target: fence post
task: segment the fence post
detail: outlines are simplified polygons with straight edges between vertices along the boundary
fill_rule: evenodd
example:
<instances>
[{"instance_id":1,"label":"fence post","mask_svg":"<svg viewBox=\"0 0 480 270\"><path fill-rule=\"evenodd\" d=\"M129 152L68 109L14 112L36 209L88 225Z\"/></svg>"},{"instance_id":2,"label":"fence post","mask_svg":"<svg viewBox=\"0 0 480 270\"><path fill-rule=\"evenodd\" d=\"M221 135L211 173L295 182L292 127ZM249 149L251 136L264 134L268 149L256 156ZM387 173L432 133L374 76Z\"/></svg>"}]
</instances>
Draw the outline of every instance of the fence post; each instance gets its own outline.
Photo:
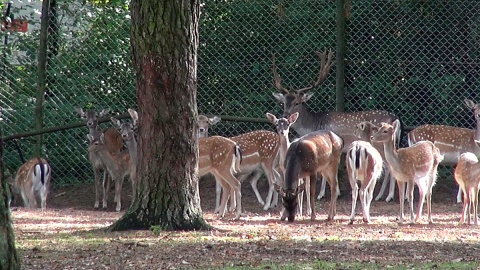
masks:
<instances>
[{"instance_id":1,"label":"fence post","mask_svg":"<svg viewBox=\"0 0 480 270\"><path fill-rule=\"evenodd\" d=\"M345 35L346 27L345 0L336 0L336 64L336 111L345 111L345 67L346 45L346 33Z\"/></svg>"},{"instance_id":2,"label":"fence post","mask_svg":"<svg viewBox=\"0 0 480 270\"><path fill-rule=\"evenodd\" d=\"M40 30L40 40L38 56L37 86L36 91L35 118L35 130L39 130L43 128L43 109L44 97L46 86L46 75L47 53L48 28L49 18L49 12L50 0L42 1L41 29ZM41 135L36 136L36 141L34 145L33 154L35 156L41 156L42 154L43 136Z\"/></svg>"}]
</instances>

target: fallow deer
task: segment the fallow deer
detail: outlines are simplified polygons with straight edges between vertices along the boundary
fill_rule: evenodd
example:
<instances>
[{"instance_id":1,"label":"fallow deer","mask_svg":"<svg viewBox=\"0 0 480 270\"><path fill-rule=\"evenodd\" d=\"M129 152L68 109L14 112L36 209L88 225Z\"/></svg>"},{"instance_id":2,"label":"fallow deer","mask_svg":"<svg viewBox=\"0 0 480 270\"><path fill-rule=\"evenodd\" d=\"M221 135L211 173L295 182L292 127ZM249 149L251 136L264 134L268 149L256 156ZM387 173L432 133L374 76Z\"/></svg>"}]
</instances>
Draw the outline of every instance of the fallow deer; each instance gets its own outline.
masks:
<instances>
[{"instance_id":1,"label":"fallow deer","mask_svg":"<svg viewBox=\"0 0 480 270\"><path fill-rule=\"evenodd\" d=\"M471 212L473 207L473 216L474 224L478 226L478 196L480 185L480 163L476 155L470 152L461 154L458 162L454 172L455 179L458 184L463 192L463 204L462 215L459 223L462 224L465 222L466 217L468 217L468 224L471 225ZM480 141L474 141L479 145Z\"/></svg>"},{"instance_id":2,"label":"fallow deer","mask_svg":"<svg viewBox=\"0 0 480 270\"><path fill-rule=\"evenodd\" d=\"M337 135L331 131L325 130L320 130L308 134L293 142L287 150L285 163L286 171L285 182L283 188L275 183L275 188L282 198L284 210L280 220L284 220L287 216L290 222L294 222L297 206L298 195L305 187L305 183L298 186L298 180L302 178L310 177L310 194L310 198L312 202L314 201L315 195L316 177L317 173L321 174L328 182L332 192L338 183L338 170L343 144L343 140ZM336 204L337 196L331 195L330 206L327 220L333 220L336 213ZM315 203L310 206L312 207L311 220L315 220Z\"/></svg>"},{"instance_id":3,"label":"fallow deer","mask_svg":"<svg viewBox=\"0 0 480 270\"><path fill-rule=\"evenodd\" d=\"M366 121L358 124L356 130L354 134L359 138L364 141L371 143L374 148L379 152L381 156L383 161L386 162L383 144L381 143L371 142L371 136L377 131L379 127L370 122ZM384 177L381 188L378 194L375 199L376 201L380 200L386 188L389 182L389 192L386 201L388 202L394 198L395 186L395 180L391 177L390 172L386 163L383 167L384 171Z\"/></svg>"},{"instance_id":4,"label":"fallow deer","mask_svg":"<svg viewBox=\"0 0 480 270\"><path fill-rule=\"evenodd\" d=\"M46 159L36 157L29 160L20 167L17 172L14 181L15 187L20 193L24 203L24 206L30 208L36 208L37 206L36 193L38 193L41 200L41 208L42 210L46 209L46 202L49 190L52 171L50 166Z\"/></svg>"},{"instance_id":5,"label":"fallow deer","mask_svg":"<svg viewBox=\"0 0 480 270\"><path fill-rule=\"evenodd\" d=\"M88 151L94 155L98 155L99 159L103 161L104 167L108 172L112 179L115 185L115 194L116 210L117 212L121 210L121 195L123 184L124 178L127 176L131 176L132 161L128 152L129 151L124 151L113 153L109 151L106 145L105 138L105 133L101 133L99 138L93 136L89 134L87 136L90 142L88 149Z\"/></svg>"},{"instance_id":6,"label":"fallow deer","mask_svg":"<svg viewBox=\"0 0 480 270\"><path fill-rule=\"evenodd\" d=\"M445 125L434 125L428 124L417 127L408 133L408 143L411 145L424 140L433 142L435 145L445 157L441 164L447 166L453 166L457 164L462 153L471 152L480 158L480 148L475 142L475 140L480 140L480 104L475 103L469 99L465 99L465 103L468 108L472 109L476 120L476 130ZM457 195L457 203L462 202L462 191L460 186Z\"/></svg>"},{"instance_id":7,"label":"fallow deer","mask_svg":"<svg viewBox=\"0 0 480 270\"><path fill-rule=\"evenodd\" d=\"M370 144L370 142L358 140L351 143L347 152L346 159L346 163L349 180L352 190L352 210L349 223L353 224L355 213L357 198L358 194L360 194L360 200L362 205L363 219L364 223L370 223L370 206L375 186L378 179L381 176L383 168L383 160L381 155L377 149ZM360 190L358 186L358 181L360 184Z\"/></svg>"},{"instance_id":8,"label":"fallow deer","mask_svg":"<svg viewBox=\"0 0 480 270\"><path fill-rule=\"evenodd\" d=\"M233 141L227 138L216 136L204 138L199 138L199 177L209 173L213 174L216 180L221 186L223 189L222 201L219 208L219 216L224 217L226 210L226 206L229 195L233 201L231 207L236 209L236 219L239 219L241 214L241 182L233 175L239 171L242 160L242 154L239 146Z\"/></svg>"},{"instance_id":9,"label":"fallow deer","mask_svg":"<svg viewBox=\"0 0 480 270\"><path fill-rule=\"evenodd\" d=\"M277 118L272 114L266 113L267 118L269 119L272 124L274 124L279 137L279 147L276 164L278 164L278 171L281 172L281 181L277 182L283 185L284 183L286 168L285 170L285 165L286 153L290 145L289 133L289 129L291 125L295 122L298 117L298 113L291 114L288 119L283 117L281 118ZM307 195L307 214L311 216L311 212L310 191L310 184L309 180L302 179L303 182L305 182L305 191ZM299 195L299 213L301 217L303 213L303 191Z\"/></svg>"},{"instance_id":10,"label":"fallow deer","mask_svg":"<svg viewBox=\"0 0 480 270\"><path fill-rule=\"evenodd\" d=\"M295 112L299 112L300 114L297 120L291 127L301 136L317 130L330 130L334 132L342 138L344 142L344 147L343 152L346 152L350 144L357 139L354 133L357 124L364 121L368 121L378 125L383 122L392 124L394 120L398 120L397 116L390 112L378 110L369 111L347 112L312 112L305 103L314 95L311 93L305 93L316 87L326 79L334 62L332 60L333 54L330 50L329 52L317 53L320 59L320 68L318 76L315 82L311 85L300 89L290 90L282 86L281 79L278 73L275 61L275 55L273 55L273 64L274 86L281 93L273 93L276 100L283 104L284 108L283 116L287 117ZM324 188L322 188L318 197L319 200L325 193ZM400 141L400 130L398 131L396 142ZM337 195L340 193L337 185ZM322 187L326 186L324 181Z\"/></svg>"},{"instance_id":11,"label":"fallow deer","mask_svg":"<svg viewBox=\"0 0 480 270\"><path fill-rule=\"evenodd\" d=\"M432 188L436 181L438 164L443 160L443 156L438 148L430 141L421 141L407 148L398 149L395 145L395 134L400 124L397 119L392 125L386 123L382 123L378 130L372 137L372 142L381 142L384 146L385 157L391 173L394 179L396 179L399 188L400 208L400 215L399 222L403 224L405 184L408 184L408 194L410 206L410 222L414 223L419 221L421 217L423 204L426 196L428 219L429 223L434 223L431 214L431 204ZM416 218L415 217L413 207L413 198L414 184L417 184L420 195L420 199L418 203Z\"/></svg>"},{"instance_id":12,"label":"fallow deer","mask_svg":"<svg viewBox=\"0 0 480 270\"><path fill-rule=\"evenodd\" d=\"M119 132L114 128L108 128L102 131L98 126L98 118L106 116L109 112L109 109L104 109L99 112L93 110L85 111L81 108L77 107L76 110L84 120L86 118L86 124L89 129L89 136L92 138L99 138L102 132L104 133L105 143L108 150L111 154L118 153L123 149L123 141ZM100 188L101 190L100 174L103 170L104 175L102 187L103 195L103 208L107 208L107 204L108 192L110 188L110 182L108 172L103 161L98 154L89 151L88 156L93 168L94 173L95 193L96 191L95 198L94 208L98 208L99 206Z\"/></svg>"},{"instance_id":13,"label":"fallow deer","mask_svg":"<svg viewBox=\"0 0 480 270\"><path fill-rule=\"evenodd\" d=\"M198 115L198 138L203 138L208 137L209 126L214 125L221 121L221 118L217 116L209 117L208 117L204 115Z\"/></svg>"},{"instance_id":14,"label":"fallow deer","mask_svg":"<svg viewBox=\"0 0 480 270\"><path fill-rule=\"evenodd\" d=\"M132 122L120 122L117 118L111 117L112 123L118 127L122 138L126 143L131 162L130 163L130 177L132 186L132 190L133 198L135 198L136 194L136 189L137 183L136 178L136 174L138 162L137 151L137 142L135 138L135 134L134 131L137 127L138 121L138 113L132 109L127 109L132 119Z\"/></svg>"}]
</instances>

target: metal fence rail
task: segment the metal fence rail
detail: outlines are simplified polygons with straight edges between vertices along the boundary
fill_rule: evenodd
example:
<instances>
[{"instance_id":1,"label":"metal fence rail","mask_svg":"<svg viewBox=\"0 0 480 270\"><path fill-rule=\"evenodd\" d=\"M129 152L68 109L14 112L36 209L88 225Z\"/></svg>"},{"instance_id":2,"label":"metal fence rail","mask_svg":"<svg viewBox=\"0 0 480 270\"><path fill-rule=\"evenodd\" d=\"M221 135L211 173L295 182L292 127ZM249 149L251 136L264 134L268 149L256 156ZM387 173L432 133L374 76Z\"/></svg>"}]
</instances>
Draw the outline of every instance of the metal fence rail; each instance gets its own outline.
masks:
<instances>
[{"instance_id":1,"label":"metal fence rail","mask_svg":"<svg viewBox=\"0 0 480 270\"><path fill-rule=\"evenodd\" d=\"M346 28L345 111L384 109L398 114L407 126L413 127L426 123L444 124L473 128L475 124L472 114L462 101L467 98L480 102L477 94L480 83L479 47L480 41L480 0L459 0L455 1L347 0L345 6ZM272 53L276 54L276 62L284 84L291 87L304 87L315 79L319 64L315 52L336 48L336 2L331 0L223 1L205 0L202 4L198 77L198 107L201 114L264 119L266 111L279 116L283 108L273 99ZM81 121L74 109L77 106L97 109L110 108L114 115L125 113L128 108L136 107L133 70L131 64L129 36L130 19L127 7L98 6L68 1L56 1L57 5L50 13L56 20L50 20L48 51L47 88L44 106L44 127L61 126ZM8 44L2 43L0 86L1 125L5 136L33 130L39 31L39 18L34 7L13 4L12 15L29 14L29 32L4 31L8 36ZM87 158L86 126L50 133L45 135L44 154L51 161L54 172L54 187L94 181L92 170ZM313 90L314 96L308 103L313 110L335 110L336 72L334 68L325 82ZM268 123L223 121L211 128L211 134L230 136L261 128L274 130ZM15 141L11 140L5 143L5 165L16 170L20 165L19 150L27 158L31 155L32 141L30 137Z\"/></svg>"}]
</instances>

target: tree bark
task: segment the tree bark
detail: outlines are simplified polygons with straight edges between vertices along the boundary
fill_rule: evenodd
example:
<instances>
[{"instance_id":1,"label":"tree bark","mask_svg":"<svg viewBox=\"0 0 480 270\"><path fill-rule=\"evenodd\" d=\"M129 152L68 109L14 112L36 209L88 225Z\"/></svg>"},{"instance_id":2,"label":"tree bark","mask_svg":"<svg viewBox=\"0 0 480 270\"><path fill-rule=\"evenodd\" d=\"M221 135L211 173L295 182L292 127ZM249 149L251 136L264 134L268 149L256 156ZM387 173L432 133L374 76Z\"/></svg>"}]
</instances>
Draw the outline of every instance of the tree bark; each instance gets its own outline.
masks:
<instances>
[{"instance_id":1,"label":"tree bark","mask_svg":"<svg viewBox=\"0 0 480 270\"><path fill-rule=\"evenodd\" d=\"M0 269L20 269L20 261L15 247L14 234L11 217L10 216L8 187L4 177L3 154L3 142L2 138L1 129L0 130Z\"/></svg>"},{"instance_id":2,"label":"tree bark","mask_svg":"<svg viewBox=\"0 0 480 270\"><path fill-rule=\"evenodd\" d=\"M198 184L196 125L197 111L196 103L198 30L199 16L199 0L132 0L131 5L132 24L131 37L133 60L137 78L136 89L138 104L139 123L138 140L137 192L132 205L121 219L111 226L111 230L148 229L152 226L158 226L164 230L197 230L210 228L203 218L201 211Z\"/></svg>"}]
</instances>

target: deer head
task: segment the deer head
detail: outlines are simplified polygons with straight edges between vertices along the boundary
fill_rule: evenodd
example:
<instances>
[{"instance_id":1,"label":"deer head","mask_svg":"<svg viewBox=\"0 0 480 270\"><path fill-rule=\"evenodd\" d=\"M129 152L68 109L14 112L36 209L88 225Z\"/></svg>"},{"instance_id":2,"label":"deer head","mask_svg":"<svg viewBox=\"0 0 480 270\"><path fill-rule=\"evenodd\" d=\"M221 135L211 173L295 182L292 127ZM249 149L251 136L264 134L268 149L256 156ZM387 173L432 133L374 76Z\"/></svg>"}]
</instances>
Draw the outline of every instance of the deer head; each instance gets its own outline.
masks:
<instances>
[{"instance_id":1,"label":"deer head","mask_svg":"<svg viewBox=\"0 0 480 270\"><path fill-rule=\"evenodd\" d=\"M281 93L273 93L274 98L284 105L284 111L283 115L287 117L292 114L300 111L300 106L311 98L314 95L311 93L304 93L313 89L323 82L328 75L331 68L334 62L332 61L333 53L331 50L329 52L317 53L320 59L320 68L318 76L316 80L309 86L291 91L281 85L281 78L278 73L275 61L275 55L272 56L274 81L274 86Z\"/></svg>"},{"instance_id":2,"label":"deer head","mask_svg":"<svg viewBox=\"0 0 480 270\"><path fill-rule=\"evenodd\" d=\"M199 127L198 132L198 138L201 138L208 137L208 132L209 126L216 124L221 121L221 118L217 116L211 117L211 118L204 115L198 115L198 123Z\"/></svg>"},{"instance_id":3,"label":"deer head","mask_svg":"<svg viewBox=\"0 0 480 270\"><path fill-rule=\"evenodd\" d=\"M273 114L267 113L266 114L267 118L269 119L271 123L275 125L277 133L282 136L288 138L289 129L292 124L294 124L297 119L299 115L298 111L297 113L292 114L287 118L281 117L283 118L276 118Z\"/></svg>"},{"instance_id":4,"label":"deer head","mask_svg":"<svg viewBox=\"0 0 480 270\"><path fill-rule=\"evenodd\" d=\"M75 111L80 114L81 118L86 120L86 124L88 128L95 129L98 125L98 118L100 118L106 116L110 111L110 109L103 109L102 111L98 112L94 110L91 110L85 111L81 108L76 106Z\"/></svg>"},{"instance_id":5,"label":"deer head","mask_svg":"<svg viewBox=\"0 0 480 270\"><path fill-rule=\"evenodd\" d=\"M295 219L298 203L298 194L304 191L306 182L304 182L296 188L294 189L285 189L281 187L277 184L275 184L275 188L281 197L284 208L283 216L281 218L283 221L286 217L289 222L293 222Z\"/></svg>"}]
</instances>

